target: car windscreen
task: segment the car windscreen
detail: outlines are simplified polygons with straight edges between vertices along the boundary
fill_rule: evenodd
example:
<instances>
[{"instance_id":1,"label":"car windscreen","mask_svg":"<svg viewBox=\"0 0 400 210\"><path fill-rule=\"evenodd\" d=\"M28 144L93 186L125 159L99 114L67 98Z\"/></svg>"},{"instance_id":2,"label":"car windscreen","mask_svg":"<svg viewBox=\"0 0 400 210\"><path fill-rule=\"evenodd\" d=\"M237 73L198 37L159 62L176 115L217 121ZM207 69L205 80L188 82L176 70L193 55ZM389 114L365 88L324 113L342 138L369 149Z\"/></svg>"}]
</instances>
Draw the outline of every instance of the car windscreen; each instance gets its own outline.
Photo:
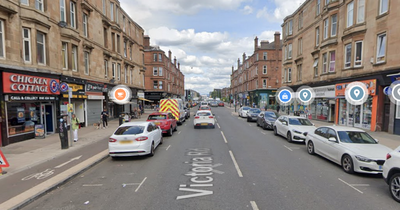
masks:
<instances>
[{"instance_id":1,"label":"car windscreen","mask_svg":"<svg viewBox=\"0 0 400 210\"><path fill-rule=\"evenodd\" d=\"M116 130L114 134L117 135L133 135L140 134L144 132L145 126L121 126Z\"/></svg>"},{"instance_id":2,"label":"car windscreen","mask_svg":"<svg viewBox=\"0 0 400 210\"><path fill-rule=\"evenodd\" d=\"M160 120L167 119L167 116L165 115L149 115L148 118L148 120Z\"/></svg>"},{"instance_id":3,"label":"car windscreen","mask_svg":"<svg viewBox=\"0 0 400 210\"><path fill-rule=\"evenodd\" d=\"M251 108L249 107L244 107L241 109L245 110L249 110Z\"/></svg>"},{"instance_id":4,"label":"car windscreen","mask_svg":"<svg viewBox=\"0 0 400 210\"><path fill-rule=\"evenodd\" d=\"M308 126L312 126L312 124L308 119L296 118L289 118L289 124L292 125L297 125Z\"/></svg>"},{"instance_id":5,"label":"car windscreen","mask_svg":"<svg viewBox=\"0 0 400 210\"><path fill-rule=\"evenodd\" d=\"M261 113L261 110L259 109L251 109L250 108L249 113L257 113L257 114Z\"/></svg>"},{"instance_id":6,"label":"car windscreen","mask_svg":"<svg viewBox=\"0 0 400 210\"><path fill-rule=\"evenodd\" d=\"M265 112L265 117L268 118L275 118L280 117L278 116L273 112Z\"/></svg>"},{"instance_id":7,"label":"car windscreen","mask_svg":"<svg viewBox=\"0 0 400 210\"><path fill-rule=\"evenodd\" d=\"M209 112L199 112L198 111L197 116L211 116L211 113Z\"/></svg>"},{"instance_id":8,"label":"car windscreen","mask_svg":"<svg viewBox=\"0 0 400 210\"><path fill-rule=\"evenodd\" d=\"M341 142L348 143L352 143L369 144L377 144L377 143L369 134L365 132L349 131L338 131L338 134Z\"/></svg>"}]
</instances>

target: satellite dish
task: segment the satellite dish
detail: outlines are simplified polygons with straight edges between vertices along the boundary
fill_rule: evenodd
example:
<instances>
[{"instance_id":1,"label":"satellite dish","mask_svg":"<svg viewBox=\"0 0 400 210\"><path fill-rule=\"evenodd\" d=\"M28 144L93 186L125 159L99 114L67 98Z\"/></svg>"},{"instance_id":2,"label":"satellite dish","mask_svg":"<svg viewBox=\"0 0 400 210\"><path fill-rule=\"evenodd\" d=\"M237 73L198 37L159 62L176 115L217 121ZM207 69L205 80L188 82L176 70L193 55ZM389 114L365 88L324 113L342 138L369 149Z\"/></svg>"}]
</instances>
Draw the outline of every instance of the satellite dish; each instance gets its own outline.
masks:
<instances>
[{"instance_id":1,"label":"satellite dish","mask_svg":"<svg viewBox=\"0 0 400 210\"><path fill-rule=\"evenodd\" d=\"M67 22L63 21L61 21L57 24L62 28L65 28L67 26Z\"/></svg>"}]
</instances>

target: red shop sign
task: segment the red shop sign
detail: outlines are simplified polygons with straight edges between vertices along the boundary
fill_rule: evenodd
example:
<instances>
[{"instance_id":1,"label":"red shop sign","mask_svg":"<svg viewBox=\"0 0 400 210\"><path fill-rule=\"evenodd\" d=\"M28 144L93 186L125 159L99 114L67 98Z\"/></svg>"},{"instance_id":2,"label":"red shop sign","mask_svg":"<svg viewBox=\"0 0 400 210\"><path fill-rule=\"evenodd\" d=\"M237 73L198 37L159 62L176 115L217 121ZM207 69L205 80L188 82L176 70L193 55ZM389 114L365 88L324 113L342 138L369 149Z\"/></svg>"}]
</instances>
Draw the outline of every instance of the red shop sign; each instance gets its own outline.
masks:
<instances>
[{"instance_id":1,"label":"red shop sign","mask_svg":"<svg viewBox=\"0 0 400 210\"><path fill-rule=\"evenodd\" d=\"M11 73L3 72L3 89L4 93L12 93L35 94L59 94L59 79L54 79L48 78L29 75Z\"/></svg>"}]
</instances>

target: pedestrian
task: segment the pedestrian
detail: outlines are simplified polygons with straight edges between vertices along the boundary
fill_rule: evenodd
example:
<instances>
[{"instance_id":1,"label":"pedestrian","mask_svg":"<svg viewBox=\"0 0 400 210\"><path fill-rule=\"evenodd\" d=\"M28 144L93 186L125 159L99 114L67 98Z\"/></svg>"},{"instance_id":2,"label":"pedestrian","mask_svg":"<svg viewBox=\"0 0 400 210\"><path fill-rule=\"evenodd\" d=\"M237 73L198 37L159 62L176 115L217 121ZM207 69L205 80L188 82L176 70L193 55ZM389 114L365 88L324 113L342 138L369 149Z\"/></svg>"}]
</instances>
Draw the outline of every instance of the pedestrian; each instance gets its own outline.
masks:
<instances>
[{"instance_id":1,"label":"pedestrian","mask_svg":"<svg viewBox=\"0 0 400 210\"><path fill-rule=\"evenodd\" d=\"M143 109L142 108L142 104L139 104L139 109L141 115Z\"/></svg>"},{"instance_id":2,"label":"pedestrian","mask_svg":"<svg viewBox=\"0 0 400 210\"><path fill-rule=\"evenodd\" d=\"M264 109L266 112L268 107L266 103Z\"/></svg>"},{"instance_id":3,"label":"pedestrian","mask_svg":"<svg viewBox=\"0 0 400 210\"><path fill-rule=\"evenodd\" d=\"M279 103L277 106L277 111L279 114L280 108Z\"/></svg>"},{"instance_id":4,"label":"pedestrian","mask_svg":"<svg viewBox=\"0 0 400 210\"><path fill-rule=\"evenodd\" d=\"M103 129L107 128L108 126L108 119L109 115L105 107L102 113L101 111L101 118L103 122Z\"/></svg>"},{"instance_id":5,"label":"pedestrian","mask_svg":"<svg viewBox=\"0 0 400 210\"><path fill-rule=\"evenodd\" d=\"M80 123L78 118L77 118L75 114L72 114L71 127L73 131L74 138L74 142L77 142L78 140L78 135L79 123Z\"/></svg>"}]
</instances>

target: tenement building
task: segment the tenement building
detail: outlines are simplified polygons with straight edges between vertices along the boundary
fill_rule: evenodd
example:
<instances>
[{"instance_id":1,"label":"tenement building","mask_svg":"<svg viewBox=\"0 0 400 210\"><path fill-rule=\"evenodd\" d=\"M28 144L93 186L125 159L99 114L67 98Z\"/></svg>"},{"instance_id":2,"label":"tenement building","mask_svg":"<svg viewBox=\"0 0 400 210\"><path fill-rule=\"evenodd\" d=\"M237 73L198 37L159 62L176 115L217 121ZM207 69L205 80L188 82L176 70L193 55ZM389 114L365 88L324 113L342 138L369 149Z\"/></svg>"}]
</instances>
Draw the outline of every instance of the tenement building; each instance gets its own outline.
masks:
<instances>
[{"instance_id":1,"label":"tenement building","mask_svg":"<svg viewBox=\"0 0 400 210\"><path fill-rule=\"evenodd\" d=\"M387 95L387 88L393 82L400 79L399 47L400 41L400 28L399 21L400 1L392 0L307 0L292 14L286 17L282 25L283 39L282 86L289 86L295 91L303 85L310 86L315 90L316 97L313 103L306 107L295 104L289 107L290 112L297 111L305 112L309 118L331 122L340 125L352 126L374 131L386 131L400 135L400 104L391 103ZM353 106L346 101L344 96L345 90L348 84L356 81L364 83L368 90L368 100L362 105Z\"/></svg>"},{"instance_id":2,"label":"tenement building","mask_svg":"<svg viewBox=\"0 0 400 210\"><path fill-rule=\"evenodd\" d=\"M83 126L87 126L99 121L101 111L106 108L112 116L117 115L121 112L130 112L134 106L138 104L138 94L144 94L143 29L121 8L118 0L0 0L0 78L2 82L0 90L1 109L0 122L1 127L0 132L1 139L0 146L33 138L35 125L43 125L45 134L56 133L57 120L59 116L67 114L68 88L72 88L72 100L73 110ZM108 91L118 84L128 85L134 95L131 103L123 106L109 102Z\"/></svg>"},{"instance_id":3,"label":"tenement building","mask_svg":"<svg viewBox=\"0 0 400 210\"><path fill-rule=\"evenodd\" d=\"M166 98L178 98L185 99L184 84L184 76L180 69L180 64L175 57L172 60L172 52L168 50L168 58L165 53L159 46L150 46L150 37L144 35L144 61L146 70L145 73L145 98L147 104L157 104L161 99Z\"/></svg>"},{"instance_id":4,"label":"tenement building","mask_svg":"<svg viewBox=\"0 0 400 210\"><path fill-rule=\"evenodd\" d=\"M274 36L274 42L262 41L260 45L259 45L257 36L254 40L254 53L250 56L247 57L245 53L243 55L242 62L238 59L237 64L237 68L235 71L233 66L232 68L230 94L232 94L234 102L240 105L246 105L250 106L254 105L261 108L274 108L276 104L275 98L275 94L281 83L281 70L282 46L280 38L280 33L276 32Z\"/></svg>"}]
</instances>

